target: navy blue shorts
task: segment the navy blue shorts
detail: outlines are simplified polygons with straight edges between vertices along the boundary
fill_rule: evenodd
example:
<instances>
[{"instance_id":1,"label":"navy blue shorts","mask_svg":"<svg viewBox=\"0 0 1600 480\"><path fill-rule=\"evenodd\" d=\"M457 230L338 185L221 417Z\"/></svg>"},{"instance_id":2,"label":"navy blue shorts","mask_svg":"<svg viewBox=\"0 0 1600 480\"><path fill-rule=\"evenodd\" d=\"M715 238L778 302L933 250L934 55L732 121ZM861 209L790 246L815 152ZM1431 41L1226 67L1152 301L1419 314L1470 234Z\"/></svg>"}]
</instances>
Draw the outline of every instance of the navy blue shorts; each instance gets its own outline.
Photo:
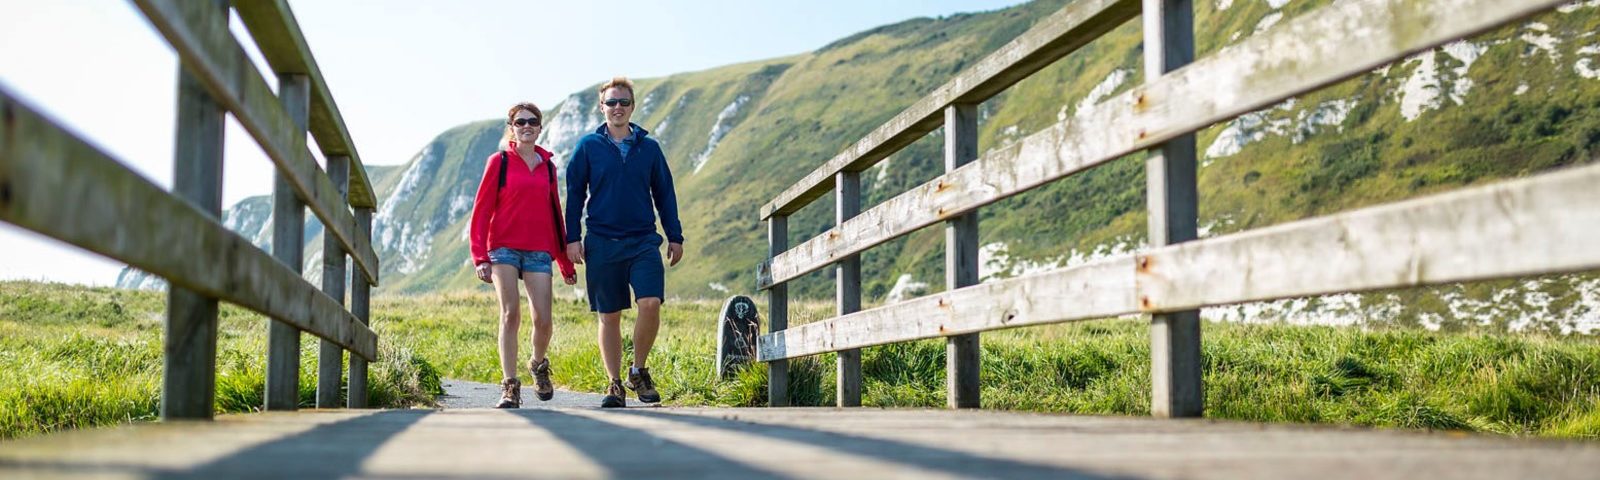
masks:
<instances>
[{"instance_id":1,"label":"navy blue shorts","mask_svg":"<svg viewBox=\"0 0 1600 480\"><path fill-rule=\"evenodd\" d=\"M629 288L631 287L634 300L653 297L664 299L664 267L660 249L663 239L659 234L651 233L644 235L615 239L589 235L583 239L585 253L587 293L591 311L603 313L614 313L630 308Z\"/></svg>"}]
</instances>

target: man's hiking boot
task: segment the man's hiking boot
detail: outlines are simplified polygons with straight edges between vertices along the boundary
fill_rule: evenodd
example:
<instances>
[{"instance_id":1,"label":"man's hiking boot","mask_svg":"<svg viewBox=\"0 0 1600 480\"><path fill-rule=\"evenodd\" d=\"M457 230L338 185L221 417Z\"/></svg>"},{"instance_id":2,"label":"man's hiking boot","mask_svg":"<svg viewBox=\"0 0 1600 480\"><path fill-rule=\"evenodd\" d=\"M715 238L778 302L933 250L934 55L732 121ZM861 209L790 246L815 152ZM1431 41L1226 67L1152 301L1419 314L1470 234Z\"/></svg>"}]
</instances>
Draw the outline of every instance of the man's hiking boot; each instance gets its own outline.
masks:
<instances>
[{"instance_id":1,"label":"man's hiking boot","mask_svg":"<svg viewBox=\"0 0 1600 480\"><path fill-rule=\"evenodd\" d=\"M535 382L534 392L540 401L548 401L552 399L554 391L550 378L551 371L548 358L546 358L536 364L531 358L529 367Z\"/></svg>"},{"instance_id":2,"label":"man's hiking boot","mask_svg":"<svg viewBox=\"0 0 1600 480\"><path fill-rule=\"evenodd\" d=\"M521 401L520 393L521 385L520 381L515 378L509 378L502 381L501 385L502 391L502 396L495 408L519 408Z\"/></svg>"},{"instance_id":3,"label":"man's hiking boot","mask_svg":"<svg viewBox=\"0 0 1600 480\"><path fill-rule=\"evenodd\" d=\"M620 381L613 379L607 388L606 395L602 401L601 408L620 408L625 406L625 393Z\"/></svg>"},{"instance_id":4,"label":"man's hiking boot","mask_svg":"<svg viewBox=\"0 0 1600 480\"><path fill-rule=\"evenodd\" d=\"M630 371L626 385L630 389L634 391L641 402L648 403L660 403L660 397L647 368L640 368L635 372Z\"/></svg>"}]
</instances>

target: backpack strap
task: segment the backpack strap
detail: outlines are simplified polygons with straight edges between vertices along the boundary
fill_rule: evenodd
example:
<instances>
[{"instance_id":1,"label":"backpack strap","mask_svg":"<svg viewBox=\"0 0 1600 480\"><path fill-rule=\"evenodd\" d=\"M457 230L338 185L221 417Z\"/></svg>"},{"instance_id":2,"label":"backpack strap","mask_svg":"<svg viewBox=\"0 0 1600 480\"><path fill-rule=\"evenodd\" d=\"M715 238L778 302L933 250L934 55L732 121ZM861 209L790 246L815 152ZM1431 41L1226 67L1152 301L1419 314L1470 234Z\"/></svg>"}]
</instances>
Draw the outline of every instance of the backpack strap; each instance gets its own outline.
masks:
<instances>
[{"instance_id":1,"label":"backpack strap","mask_svg":"<svg viewBox=\"0 0 1600 480\"><path fill-rule=\"evenodd\" d=\"M506 180L508 157L507 152L501 149L499 157L500 162L499 167L499 173L497 187L497 192L505 187Z\"/></svg>"}]
</instances>

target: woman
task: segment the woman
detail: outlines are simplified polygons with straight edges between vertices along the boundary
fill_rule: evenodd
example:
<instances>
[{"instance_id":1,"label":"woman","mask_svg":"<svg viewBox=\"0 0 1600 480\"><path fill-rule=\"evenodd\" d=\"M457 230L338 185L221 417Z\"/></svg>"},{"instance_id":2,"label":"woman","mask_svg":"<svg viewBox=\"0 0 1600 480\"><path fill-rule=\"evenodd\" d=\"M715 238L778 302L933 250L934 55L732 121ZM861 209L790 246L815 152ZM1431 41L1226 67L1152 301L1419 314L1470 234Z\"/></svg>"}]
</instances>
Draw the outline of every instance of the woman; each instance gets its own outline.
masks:
<instances>
[{"instance_id":1,"label":"woman","mask_svg":"<svg viewBox=\"0 0 1600 480\"><path fill-rule=\"evenodd\" d=\"M496 408L517 408L521 405L520 384L516 371L518 330L521 324L517 283L520 278L527 289L534 328L532 334L533 351L528 364L538 398L543 401L551 399L553 395L547 351L552 335L552 262L558 264L565 284L576 284L576 271L564 254L564 232L552 153L535 144L542 127L542 111L532 103L519 103L510 108L507 115L506 148L489 157L476 197L470 228L471 253L478 279L494 285L499 302L500 315L498 344L502 376L502 396Z\"/></svg>"}]
</instances>

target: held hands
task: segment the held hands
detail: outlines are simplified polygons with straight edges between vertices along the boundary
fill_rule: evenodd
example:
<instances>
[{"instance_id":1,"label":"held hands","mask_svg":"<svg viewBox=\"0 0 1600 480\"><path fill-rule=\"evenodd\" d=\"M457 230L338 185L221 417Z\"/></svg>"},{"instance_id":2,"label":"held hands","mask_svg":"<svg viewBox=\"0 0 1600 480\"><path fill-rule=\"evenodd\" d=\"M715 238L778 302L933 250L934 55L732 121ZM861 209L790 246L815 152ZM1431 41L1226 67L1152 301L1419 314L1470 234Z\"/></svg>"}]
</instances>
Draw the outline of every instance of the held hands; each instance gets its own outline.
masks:
<instances>
[{"instance_id":1,"label":"held hands","mask_svg":"<svg viewBox=\"0 0 1600 480\"><path fill-rule=\"evenodd\" d=\"M668 243L667 254L669 266L674 266L683 258L683 248L681 243Z\"/></svg>"},{"instance_id":2,"label":"held hands","mask_svg":"<svg viewBox=\"0 0 1600 480\"><path fill-rule=\"evenodd\" d=\"M478 263L475 268L476 277L485 283L492 283L490 271L490 263Z\"/></svg>"},{"instance_id":3,"label":"held hands","mask_svg":"<svg viewBox=\"0 0 1600 480\"><path fill-rule=\"evenodd\" d=\"M576 275L569 276L563 275L563 280L566 285L574 285L577 283L577 279Z\"/></svg>"},{"instance_id":4,"label":"held hands","mask_svg":"<svg viewBox=\"0 0 1600 480\"><path fill-rule=\"evenodd\" d=\"M573 242L566 245L566 254L569 260L570 261L575 264L584 264L584 250L582 242Z\"/></svg>"}]
</instances>

